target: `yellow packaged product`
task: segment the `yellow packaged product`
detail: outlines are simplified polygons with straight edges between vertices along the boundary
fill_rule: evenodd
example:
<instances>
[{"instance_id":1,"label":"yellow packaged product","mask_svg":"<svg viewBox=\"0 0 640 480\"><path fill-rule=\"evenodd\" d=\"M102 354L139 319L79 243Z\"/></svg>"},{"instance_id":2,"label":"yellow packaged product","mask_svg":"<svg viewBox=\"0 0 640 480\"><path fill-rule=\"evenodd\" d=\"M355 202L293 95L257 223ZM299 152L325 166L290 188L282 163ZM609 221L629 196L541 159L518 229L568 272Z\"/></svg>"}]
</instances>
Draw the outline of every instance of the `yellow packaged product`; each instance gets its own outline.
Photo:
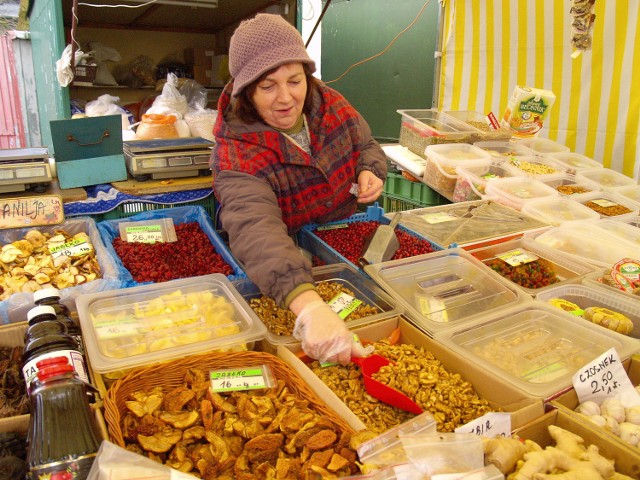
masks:
<instances>
[{"instance_id":1,"label":"yellow packaged product","mask_svg":"<svg viewBox=\"0 0 640 480\"><path fill-rule=\"evenodd\" d=\"M548 117L551 107L555 101L555 96L552 91L534 88L517 86L510 98L502 119L502 123L503 127L510 128L513 132L514 136L521 137L529 137L537 135L543 126L544 120Z\"/></svg>"}]
</instances>

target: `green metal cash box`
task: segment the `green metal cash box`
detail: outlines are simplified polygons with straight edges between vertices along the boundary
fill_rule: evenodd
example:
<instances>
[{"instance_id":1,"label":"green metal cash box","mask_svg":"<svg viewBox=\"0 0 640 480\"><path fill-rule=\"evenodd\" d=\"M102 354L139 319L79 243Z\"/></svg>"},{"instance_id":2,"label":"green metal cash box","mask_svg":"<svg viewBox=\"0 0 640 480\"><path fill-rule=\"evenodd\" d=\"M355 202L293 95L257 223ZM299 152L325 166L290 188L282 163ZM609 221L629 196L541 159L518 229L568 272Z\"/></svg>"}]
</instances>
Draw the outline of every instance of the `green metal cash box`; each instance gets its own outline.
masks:
<instances>
[{"instance_id":1,"label":"green metal cash box","mask_svg":"<svg viewBox=\"0 0 640 480\"><path fill-rule=\"evenodd\" d=\"M51 131L55 154L55 161L58 180L61 189L79 187L126 180L127 172L123 153L122 130L122 117L117 114L108 116L63 120L55 120L50 122Z\"/></svg>"}]
</instances>

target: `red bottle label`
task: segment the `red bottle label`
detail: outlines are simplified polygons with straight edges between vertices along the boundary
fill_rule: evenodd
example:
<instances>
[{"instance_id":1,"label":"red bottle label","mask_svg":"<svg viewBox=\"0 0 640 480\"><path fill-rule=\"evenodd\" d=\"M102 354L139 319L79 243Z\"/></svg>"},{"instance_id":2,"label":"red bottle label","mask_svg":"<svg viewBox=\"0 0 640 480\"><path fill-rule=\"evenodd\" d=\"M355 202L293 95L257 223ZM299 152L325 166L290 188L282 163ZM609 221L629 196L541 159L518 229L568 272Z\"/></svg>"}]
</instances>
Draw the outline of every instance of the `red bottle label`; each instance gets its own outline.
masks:
<instances>
[{"instance_id":1,"label":"red bottle label","mask_svg":"<svg viewBox=\"0 0 640 480\"><path fill-rule=\"evenodd\" d=\"M87 478L95 458L96 454L89 454L70 460L47 464L30 468L28 475L28 480L82 480Z\"/></svg>"}]
</instances>

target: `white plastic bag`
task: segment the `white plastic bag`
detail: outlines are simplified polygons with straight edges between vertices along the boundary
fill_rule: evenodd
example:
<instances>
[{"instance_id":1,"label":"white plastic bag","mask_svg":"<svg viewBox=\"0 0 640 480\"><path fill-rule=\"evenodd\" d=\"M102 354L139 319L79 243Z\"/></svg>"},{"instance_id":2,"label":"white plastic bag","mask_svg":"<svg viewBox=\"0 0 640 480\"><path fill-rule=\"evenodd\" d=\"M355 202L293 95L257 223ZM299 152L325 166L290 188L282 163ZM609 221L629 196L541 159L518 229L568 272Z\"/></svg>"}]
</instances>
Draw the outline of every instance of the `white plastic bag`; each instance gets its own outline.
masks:
<instances>
[{"instance_id":1,"label":"white plastic bag","mask_svg":"<svg viewBox=\"0 0 640 480\"><path fill-rule=\"evenodd\" d=\"M195 109L190 109L185 116L185 120L189 127L193 136L201 137L214 142L213 127L217 117L217 110L206 109L198 105Z\"/></svg>"},{"instance_id":2,"label":"white plastic bag","mask_svg":"<svg viewBox=\"0 0 640 480\"><path fill-rule=\"evenodd\" d=\"M128 129L130 125L130 121L128 113L116 103L121 99L118 97L112 96L108 94L103 94L96 99L87 103L85 107L85 114L89 117L95 117L111 115L122 115L122 129Z\"/></svg>"},{"instance_id":3,"label":"white plastic bag","mask_svg":"<svg viewBox=\"0 0 640 480\"><path fill-rule=\"evenodd\" d=\"M184 95L180 93L177 86L178 82L177 76L171 72L167 76L167 81L164 86L161 95L155 99L151 108L145 113L162 114L173 114L178 113L177 118L183 119L188 110L188 103Z\"/></svg>"}]
</instances>

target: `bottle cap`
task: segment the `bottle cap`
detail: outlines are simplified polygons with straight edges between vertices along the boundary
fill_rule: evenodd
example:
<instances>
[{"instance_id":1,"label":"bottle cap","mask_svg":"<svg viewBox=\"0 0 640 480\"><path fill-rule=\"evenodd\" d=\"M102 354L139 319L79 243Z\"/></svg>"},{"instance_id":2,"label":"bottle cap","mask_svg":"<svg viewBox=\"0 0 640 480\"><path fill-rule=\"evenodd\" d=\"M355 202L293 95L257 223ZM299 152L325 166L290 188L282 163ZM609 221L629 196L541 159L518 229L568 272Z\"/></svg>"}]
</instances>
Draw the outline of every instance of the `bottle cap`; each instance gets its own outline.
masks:
<instances>
[{"instance_id":1,"label":"bottle cap","mask_svg":"<svg viewBox=\"0 0 640 480\"><path fill-rule=\"evenodd\" d=\"M27 314L27 320L30 321L34 318L39 315L46 314L50 314L54 316L56 315L55 309L53 307L49 306L36 306L29 310Z\"/></svg>"},{"instance_id":2,"label":"bottle cap","mask_svg":"<svg viewBox=\"0 0 640 480\"><path fill-rule=\"evenodd\" d=\"M55 298L60 299L60 292L57 288L53 287L49 287L38 290L33 293L33 297L34 303L44 299L49 298Z\"/></svg>"},{"instance_id":3,"label":"bottle cap","mask_svg":"<svg viewBox=\"0 0 640 480\"><path fill-rule=\"evenodd\" d=\"M58 357L52 357L37 362L35 366L39 369L37 375L39 380L44 380L53 376L74 371L74 367L68 363L68 357L60 356Z\"/></svg>"}]
</instances>

